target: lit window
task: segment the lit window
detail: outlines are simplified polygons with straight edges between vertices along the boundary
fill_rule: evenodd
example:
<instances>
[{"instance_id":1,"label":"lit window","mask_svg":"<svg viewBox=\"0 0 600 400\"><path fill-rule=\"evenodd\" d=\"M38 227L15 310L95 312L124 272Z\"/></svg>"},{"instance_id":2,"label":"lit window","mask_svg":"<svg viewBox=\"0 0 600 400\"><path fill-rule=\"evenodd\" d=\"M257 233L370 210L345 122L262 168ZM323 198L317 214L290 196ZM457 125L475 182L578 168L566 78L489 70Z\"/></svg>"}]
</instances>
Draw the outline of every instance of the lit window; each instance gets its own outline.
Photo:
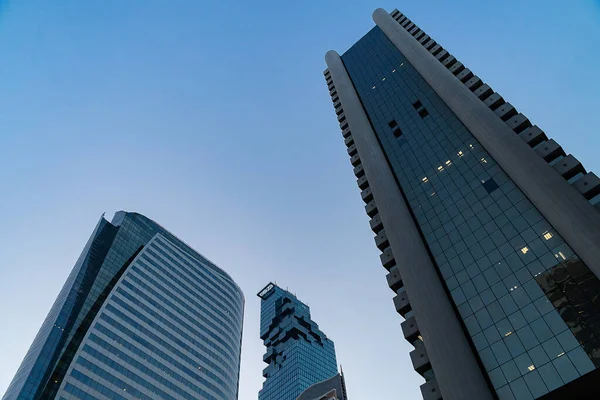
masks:
<instances>
[{"instance_id":1,"label":"lit window","mask_svg":"<svg viewBox=\"0 0 600 400\"><path fill-rule=\"evenodd\" d=\"M487 160L484 158L483 158L480 160L484 163L487 163Z\"/></svg>"},{"instance_id":2,"label":"lit window","mask_svg":"<svg viewBox=\"0 0 600 400\"><path fill-rule=\"evenodd\" d=\"M517 289L517 286L513 286L515 287L511 287L510 290L511 291L515 291L513 290Z\"/></svg>"},{"instance_id":3,"label":"lit window","mask_svg":"<svg viewBox=\"0 0 600 400\"><path fill-rule=\"evenodd\" d=\"M423 183L424 182L427 182L429 180L427 179L429 178L426 177L422 178Z\"/></svg>"},{"instance_id":4,"label":"lit window","mask_svg":"<svg viewBox=\"0 0 600 400\"><path fill-rule=\"evenodd\" d=\"M514 332L510 331L508 332L504 335L505 337L510 335Z\"/></svg>"},{"instance_id":5,"label":"lit window","mask_svg":"<svg viewBox=\"0 0 600 400\"><path fill-rule=\"evenodd\" d=\"M528 250L529 251L528 247L523 247L521 250L521 251L523 254L527 254Z\"/></svg>"},{"instance_id":6,"label":"lit window","mask_svg":"<svg viewBox=\"0 0 600 400\"><path fill-rule=\"evenodd\" d=\"M373 86L372 89L375 89L376 87L377 86Z\"/></svg>"},{"instance_id":7,"label":"lit window","mask_svg":"<svg viewBox=\"0 0 600 400\"><path fill-rule=\"evenodd\" d=\"M471 144L469 144L469 146L472 150L473 149L473 145Z\"/></svg>"},{"instance_id":8,"label":"lit window","mask_svg":"<svg viewBox=\"0 0 600 400\"><path fill-rule=\"evenodd\" d=\"M547 231L547 232L544 233L543 236L546 240L550 240L553 236L552 233Z\"/></svg>"},{"instance_id":9,"label":"lit window","mask_svg":"<svg viewBox=\"0 0 600 400\"><path fill-rule=\"evenodd\" d=\"M529 367L528 365L528 370L531 371L532 371L536 368L535 367L534 365L530 365Z\"/></svg>"},{"instance_id":10,"label":"lit window","mask_svg":"<svg viewBox=\"0 0 600 400\"><path fill-rule=\"evenodd\" d=\"M396 71L396 69L392 70L392 73L395 73Z\"/></svg>"},{"instance_id":11,"label":"lit window","mask_svg":"<svg viewBox=\"0 0 600 400\"><path fill-rule=\"evenodd\" d=\"M430 196L430 197L436 194L434 193L436 192L432 192Z\"/></svg>"},{"instance_id":12,"label":"lit window","mask_svg":"<svg viewBox=\"0 0 600 400\"><path fill-rule=\"evenodd\" d=\"M385 76L382 80L383 81L385 81L386 80Z\"/></svg>"},{"instance_id":13,"label":"lit window","mask_svg":"<svg viewBox=\"0 0 600 400\"><path fill-rule=\"evenodd\" d=\"M562 260L566 260L566 259L565 255L561 252L559 251L557 255L556 254L556 258L562 258Z\"/></svg>"},{"instance_id":14,"label":"lit window","mask_svg":"<svg viewBox=\"0 0 600 400\"><path fill-rule=\"evenodd\" d=\"M444 169L443 166L439 166L437 169L439 170L437 171L442 171Z\"/></svg>"},{"instance_id":15,"label":"lit window","mask_svg":"<svg viewBox=\"0 0 600 400\"><path fill-rule=\"evenodd\" d=\"M451 161L449 160L447 160L445 164L448 166L451 165Z\"/></svg>"},{"instance_id":16,"label":"lit window","mask_svg":"<svg viewBox=\"0 0 600 400\"><path fill-rule=\"evenodd\" d=\"M559 357L560 357L565 354L565 352L561 352L561 353L556 356Z\"/></svg>"},{"instance_id":17,"label":"lit window","mask_svg":"<svg viewBox=\"0 0 600 400\"><path fill-rule=\"evenodd\" d=\"M401 68L404 64L403 61L400 65Z\"/></svg>"},{"instance_id":18,"label":"lit window","mask_svg":"<svg viewBox=\"0 0 600 400\"><path fill-rule=\"evenodd\" d=\"M456 154L460 157L461 157L465 154L461 151L460 151Z\"/></svg>"}]
</instances>

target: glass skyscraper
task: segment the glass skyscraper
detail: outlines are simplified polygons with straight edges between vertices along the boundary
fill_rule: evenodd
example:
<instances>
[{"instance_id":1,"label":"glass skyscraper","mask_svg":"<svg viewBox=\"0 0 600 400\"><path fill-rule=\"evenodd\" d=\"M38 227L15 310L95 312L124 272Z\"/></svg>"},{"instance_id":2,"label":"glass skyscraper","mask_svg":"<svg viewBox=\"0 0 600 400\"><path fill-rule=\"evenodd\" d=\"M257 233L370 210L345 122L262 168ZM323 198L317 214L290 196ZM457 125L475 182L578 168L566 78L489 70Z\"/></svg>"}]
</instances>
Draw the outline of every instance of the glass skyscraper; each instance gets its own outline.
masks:
<instances>
[{"instance_id":1,"label":"glass skyscraper","mask_svg":"<svg viewBox=\"0 0 600 400\"><path fill-rule=\"evenodd\" d=\"M414 367L426 380L421 389L424 399L540 399L576 398L576 394L600 398L600 280L600 180L494 90L398 10L389 13L379 8L373 15L376 26L341 56L332 50L326 54L327 68L324 74L361 193L381 255L397 311L407 319L401 324L405 338L416 348L409 354Z\"/></svg>"},{"instance_id":2,"label":"glass skyscraper","mask_svg":"<svg viewBox=\"0 0 600 400\"><path fill-rule=\"evenodd\" d=\"M153 221L140 214L120 211L116 213L111 223L101 218L3 398L9 400L85 399L89 400L140 399L203 399L226 400L237 399L239 375L244 299L242 292L229 275Z\"/></svg>"},{"instance_id":3,"label":"glass skyscraper","mask_svg":"<svg viewBox=\"0 0 600 400\"><path fill-rule=\"evenodd\" d=\"M296 296L270 282L258 295L261 299L261 313L260 336L267 348L263 361L269 364L263 371L263 375L266 379L259 394L259 400L295 400L305 389L314 384L330 378L337 374L337 365L334 345L311 319L309 307L296 298Z\"/></svg>"}]
</instances>

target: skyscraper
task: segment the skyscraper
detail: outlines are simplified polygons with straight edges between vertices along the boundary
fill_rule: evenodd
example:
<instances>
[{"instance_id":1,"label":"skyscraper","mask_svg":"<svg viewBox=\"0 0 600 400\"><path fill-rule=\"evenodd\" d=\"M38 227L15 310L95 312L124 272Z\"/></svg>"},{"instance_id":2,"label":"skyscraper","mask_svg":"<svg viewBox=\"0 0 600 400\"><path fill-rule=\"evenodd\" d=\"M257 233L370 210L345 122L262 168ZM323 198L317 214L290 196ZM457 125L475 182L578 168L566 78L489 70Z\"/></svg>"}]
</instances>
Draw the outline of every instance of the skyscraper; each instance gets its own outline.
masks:
<instances>
[{"instance_id":1,"label":"skyscraper","mask_svg":"<svg viewBox=\"0 0 600 400\"><path fill-rule=\"evenodd\" d=\"M239 375L244 299L242 292L229 275L153 221L139 214L120 211L109 223L102 216L4 396L3 400L58 399L190 399L232 400L237 398Z\"/></svg>"},{"instance_id":2,"label":"skyscraper","mask_svg":"<svg viewBox=\"0 0 600 400\"><path fill-rule=\"evenodd\" d=\"M267 348L263 361L269 364L263 371L263 375L266 379L259 394L259 400L295 400L305 389L314 384L332 377L337 374L337 365L334 345L311 319L309 307L297 299L296 296L272 283L271 283L257 294L261 299L261 313L260 336Z\"/></svg>"},{"instance_id":3,"label":"skyscraper","mask_svg":"<svg viewBox=\"0 0 600 400\"><path fill-rule=\"evenodd\" d=\"M377 25L341 56L333 51L327 52L325 76L372 227L390 287L396 294L393 304L406 319L401 326L405 337L416 348L409 354L415 369L427 380L421 388L424 399L492 399L495 393L500 399L571 398L573 393L597 393L600 361L600 180L508 102L397 9L390 14L379 8L372 16Z\"/></svg>"}]
</instances>

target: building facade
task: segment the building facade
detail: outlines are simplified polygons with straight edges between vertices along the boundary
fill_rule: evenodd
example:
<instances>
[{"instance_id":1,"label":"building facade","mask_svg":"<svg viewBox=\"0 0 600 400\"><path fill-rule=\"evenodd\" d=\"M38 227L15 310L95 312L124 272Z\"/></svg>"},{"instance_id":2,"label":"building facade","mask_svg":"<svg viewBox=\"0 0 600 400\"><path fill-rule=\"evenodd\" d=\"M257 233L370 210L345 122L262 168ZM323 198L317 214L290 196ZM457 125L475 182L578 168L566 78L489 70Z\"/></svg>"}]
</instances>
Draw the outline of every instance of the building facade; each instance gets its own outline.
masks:
<instances>
[{"instance_id":1,"label":"building facade","mask_svg":"<svg viewBox=\"0 0 600 400\"><path fill-rule=\"evenodd\" d=\"M427 380L421 388L424 399L544 399L572 397L572 393L597 393L600 356L600 180L508 102L397 9L390 13L378 8L373 15L376 26L341 56L334 51L327 52L324 74L371 225L391 289L395 292L394 305L406 320L401 324L405 338L416 347L409 355L416 371Z\"/></svg>"},{"instance_id":2,"label":"building facade","mask_svg":"<svg viewBox=\"0 0 600 400\"><path fill-rule=\"evenodd\" d=\"M237 399L239 377L244 300L241 290L229 275L153 221L140 214L120 211L111 222L101 218L4 396L3 400L65 399L107 400L112 399L201 399L228 400Z\"/></svg>"},{"instance_id":3,"label":"building facade","mask_svg":"<svg viewBox=\"0 0 600 400\"><path fill-rule=\"evenodd\" d=\"M342 373L340 373L322 382L317 383L311 386L302 393L296 400L348 400L344 377Z\"/></svg>"},{"instance_id":4,"label":"building facade","mask_svg":"<svg viewBox=\"0 0 600 400\"><path fill-rule=\"evenodd\" d=\"M300 301L296 296L270 282L258 295L261 299L261 313L260 336L267 348L263 361L269 365L263 370L264 383L259 393L259 400L295 400L309 386L327 379L337 374L337 364L334 345L318 327L316 323L312 321L309 307Z\"/></svg>"}]
</instances>

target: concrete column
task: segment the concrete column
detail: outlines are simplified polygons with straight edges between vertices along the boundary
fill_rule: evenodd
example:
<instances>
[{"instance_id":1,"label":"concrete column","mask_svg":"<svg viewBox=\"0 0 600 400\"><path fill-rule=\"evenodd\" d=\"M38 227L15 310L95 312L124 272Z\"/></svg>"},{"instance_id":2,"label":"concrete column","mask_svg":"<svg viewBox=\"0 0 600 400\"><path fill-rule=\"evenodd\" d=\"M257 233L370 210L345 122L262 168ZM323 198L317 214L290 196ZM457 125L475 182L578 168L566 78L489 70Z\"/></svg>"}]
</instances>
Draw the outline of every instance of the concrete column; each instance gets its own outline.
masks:
<instances>
[{"instance_id":1,"label":"concrete column","mask_svg":"<svg viewBox=\"0 0 600 400\"><path fill-rule=\"evenodd\" d=\"M587 265L596 276L600 278L600 214L590 203L531 148L466 87L457 79L383 9L377 9L373 15L373 20L397 48L496 161L507 174Z\"/></svg>"},{"instance_id":2,"label":"concrete column","mask_svg":"<svg viewBox=\"0 0 600 400\"><path fill-rule=\"evenodd\" d=\"M441 392L445 400L473 399L484 400L493 398L491 393L453 309L411 215L352 83L340 57L335 51L329 51L325 58L343 108L375 200L411 304L427 350Z\"/></svg>"}]
</instances>

